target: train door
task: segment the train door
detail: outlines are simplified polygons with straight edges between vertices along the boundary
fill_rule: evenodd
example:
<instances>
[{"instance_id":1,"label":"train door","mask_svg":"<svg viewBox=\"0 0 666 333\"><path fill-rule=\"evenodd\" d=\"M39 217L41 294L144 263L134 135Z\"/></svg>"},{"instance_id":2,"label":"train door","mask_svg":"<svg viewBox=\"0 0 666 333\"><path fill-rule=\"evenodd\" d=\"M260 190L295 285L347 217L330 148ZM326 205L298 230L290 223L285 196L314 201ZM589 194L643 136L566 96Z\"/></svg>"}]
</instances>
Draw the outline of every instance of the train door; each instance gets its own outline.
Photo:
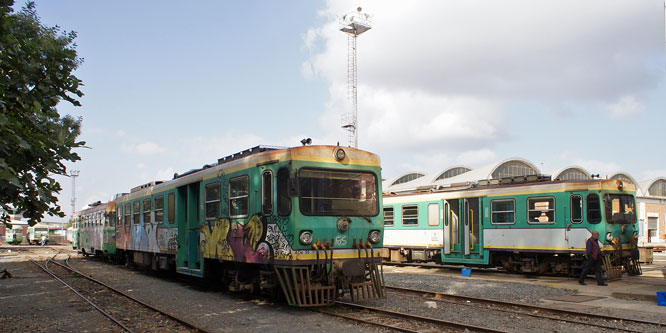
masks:
<instances>
[{"instance_id":1,"label":"train door","mask_svg":"<svg viewBox=\"0 0 666 333\"><path fill-rule=\"evenodd\" d=\"M462 247L460 241L460 206L460 200L458 199L445 201L444 208L445 213L444 234L444 251L442 251L442 259L449 259L462 258Z\"/></svg>"},{"instance_id":2,"label":"train door","mask_svg":"<svg viewBox=\"0 0 666 333\"><path fill-rule=\"evenodd\" d=\"M202 277L203 275L203 261L199 247L200 216L199 215L200 189L199 182L183 186L178 188L176 202L176 214L178 229L178 239L177 272Z\"/></svg>"},{"instance_id":3,"label":"train door","mask_svg":"<svg viewBox=\"0 0 666 333\"><path fill-rule=\"evenodd\" d=\"M460 263L469 262L478 262L482 257L481 234L481 201L477 198L460 199L448 200L445 204L444 208L447 219L444 226L445 230L445 238L444 240L445 248L442 252L442 262L456 262Z\"/></svg>"},{"instance_id":4,"label":"train door","mask_svg":"<svg viewBox=\"0 0 666 333\"><path fill-rule=\"evenodd\" d=\"M575 250L575 248L585 248L586 239L589 237L589 233L586 229L580 227L583 222L584 193L580 192L570 192L567 204L564 205L565 227L565 240L569 250Z\"/></svg>"}]
</instances>

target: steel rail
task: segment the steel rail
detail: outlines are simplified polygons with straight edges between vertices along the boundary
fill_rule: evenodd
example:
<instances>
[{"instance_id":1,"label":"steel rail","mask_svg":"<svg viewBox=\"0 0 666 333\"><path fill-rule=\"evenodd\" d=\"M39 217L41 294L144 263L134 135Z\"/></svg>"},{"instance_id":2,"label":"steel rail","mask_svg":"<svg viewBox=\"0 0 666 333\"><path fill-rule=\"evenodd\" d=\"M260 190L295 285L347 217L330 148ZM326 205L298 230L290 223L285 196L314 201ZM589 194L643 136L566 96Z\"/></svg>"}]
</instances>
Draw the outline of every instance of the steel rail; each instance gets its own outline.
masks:
<instances>
[{"instance_id":1,"label":"steel rail","mask_svg":"<svg viewBox=\"0 0 666 333\"><path fill-rule=\"evenodd\" d=\"M356 309L368 310L406 319L425 322L438 325L459 329L463 329L481 332L487 332L491 333L506 332L499 330L456 322L427 317L407 314L405 313L358 304L349 303L340 301L336 301L335 304L336 304ZM394 329L404 330L411 332L409 329L403 329L390 326L385 326ZM379 324L371 322L369 323L384 327L385 324ZM351 319L361 321L357 318L349 318Z\"/></svg>"},{"instance_id":2,"label":"steel rail","mask_svg":"<svg viewBox=\"0 0 666 333\"><path fill-rule=\"evenodd\" d=\"M468 300L480 303L488 303L497 305L518 307L528 310L534 310L559 314L564 314L573 316L614 321L623 321L631 323L660 326L658 327L666 327L666 324L658 322L638 320L639 319L631 319L598 314L584 313L568 310L532 305L482 298L429 291L392 286L386 285L386 289L423 295L432 295L434 300L438 300L442 297L461 300ZM567 321L566 319L562 319L545 316L545 318ZM572 321L576 323L587 324L590 323ZM619 329L615 327L609 326L608 328ZM529 313L520 313L522 314L533 315Z\"/></svg>"},{"instance_id":3,"label":"steel rail","mask_svg":"<svg viewBox=\"0 0 666 333\"><path fill-rule=\"evenodd\" d=\"M115 288L105 283L91 277L77 270L69 264L69 256L66 260L66 265L61 264L55 261L52 262L81 276L91 281L101 285L116 293L125 297L141 305L159 313L169 318L178 322L183 325L188 327L198 332L207 333L208 331L175 316L142 301Z\"/></svg>"},{"instance_id":4,"label":"steel rail","mask_svg":"<svg viewBox=\"0 0 666 333\"><path fill-rule=\"evenodd\" d=\"M50 270L48 268L41 265L34 260L30 259L30 263L31 262L43 270L54 278L60 282L88 303L105 316L121 327L123 329L128 332L134 332L118 320L102 309L96 304L84 296L76 290L71 286L61 279Z\"/></svg>"}]
</instances>

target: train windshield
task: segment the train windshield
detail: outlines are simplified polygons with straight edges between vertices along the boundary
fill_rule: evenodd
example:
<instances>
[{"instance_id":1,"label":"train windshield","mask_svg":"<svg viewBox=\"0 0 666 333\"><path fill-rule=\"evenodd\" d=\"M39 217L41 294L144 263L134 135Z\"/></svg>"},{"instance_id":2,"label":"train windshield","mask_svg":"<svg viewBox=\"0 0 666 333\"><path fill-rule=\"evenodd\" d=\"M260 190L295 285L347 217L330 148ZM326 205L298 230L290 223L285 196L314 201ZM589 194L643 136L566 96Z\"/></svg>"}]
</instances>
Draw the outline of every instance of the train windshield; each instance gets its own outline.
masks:
<instances>
[{"instance_id":1,"label":"train windshield","mask_svg":"<svg viewBox=\"0 0 666 333\"><path fill-rule=\"evenodd\" d=\"M339 171L319 169L301 169L298 176L300 204L300 211L306 215L327 215L376 216L379 211L376 174L370 172L354 171Z\"/></svg>"},{"instance_id":2,"label":"train windshield","mask_svg":"<svg viewBox=\"0 0 666 333\"><path fill-rule=\"evenodd\" d=\"M606 218L609 224L631 224L636 222L635 198L631 195L619 194L606 194L604 198Z\"/></svg>"}]
</instances>

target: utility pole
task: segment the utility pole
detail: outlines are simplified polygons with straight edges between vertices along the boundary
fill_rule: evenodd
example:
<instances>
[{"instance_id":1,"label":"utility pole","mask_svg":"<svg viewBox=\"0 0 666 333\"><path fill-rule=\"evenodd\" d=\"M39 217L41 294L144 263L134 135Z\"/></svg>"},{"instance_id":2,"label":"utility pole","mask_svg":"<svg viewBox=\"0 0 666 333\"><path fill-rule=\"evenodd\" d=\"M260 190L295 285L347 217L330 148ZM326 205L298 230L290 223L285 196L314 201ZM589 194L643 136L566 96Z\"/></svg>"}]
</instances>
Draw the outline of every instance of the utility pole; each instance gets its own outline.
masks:
<instances>
[{"instance_id":1,"label":"utility pole","mask_svg":"<svg viewBox=\"0 0 666 333\"><path fill-rule=\"evenodd\" d=\"M79 176L80 172L79 170L73 170L70 172L70 176L72 179L72 193L71 198L72 212L71 216L73 217L73 216L76 211L76 196L75 192L76 184L76 178Z\"/></svg>"}]
</instances>

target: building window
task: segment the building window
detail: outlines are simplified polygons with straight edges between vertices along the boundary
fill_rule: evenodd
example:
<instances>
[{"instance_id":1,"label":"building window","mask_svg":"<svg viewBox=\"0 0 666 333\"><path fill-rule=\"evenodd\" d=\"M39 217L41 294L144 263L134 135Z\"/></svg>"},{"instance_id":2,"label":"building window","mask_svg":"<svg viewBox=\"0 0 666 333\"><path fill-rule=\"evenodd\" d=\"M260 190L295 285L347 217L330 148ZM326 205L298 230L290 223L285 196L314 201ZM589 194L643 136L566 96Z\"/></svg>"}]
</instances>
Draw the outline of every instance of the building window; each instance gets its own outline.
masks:
<instances>
[{"instance_id":1,"label":"building window","mask_svg":"<svg viewBox=\"0 0 666 333\"><path fill-rule=\"evenodd\" d=\"M247 217L249 209L249 179L247 175L242 176L230 179L229 184L229 197L230 217L234 218L238 218Z\"/></svg>"},{"instance_id":2,"label":"building window","mask_svg":"<svg viewBox=\"0 0 666 333\"><path fill-rule=\"evenodd\" d=\"M551 223L555 222L555 199L551 197L540 197L536 198L528 198L528 223Z\"/></svg>"},{"instance_id":3,"label":"building window","mask_svg":"<svg viewBox=\"0 0 666 333\"><path fill-rule=\"evenodd\" d=\"M656 181L649 187L648 193L652 196L657 196L666 197L666 180L660 179Z\"/></svg>"},{"instance_id":4,"label":"building window","mask_svg":"<svg viewBox=\"0 0 666 333\"><path fill-rule=\"evenodd\" d=\"M502 200L491 200L491 224L515 224L515 200L511 199L504 199Z\"/></svg>"},{"instance_id":5,"label":"building window","mask_svg":"<svg viewBox=\"0 0 666 333\"><path fill-rule=\"evenodd\" d=\"M154 205L155 211L155 223L163 223L164 221L164 197L165 196L162 195L155 197L155 201Z\"/></svg>"},{"instance_id":6,"label":"building window","mask_svg":"<svg viewBox=\"0 0 666 333\"><path fill-rule=\"evenodd\" d=\"M587 196L587 217L588 223L593 224L598 224L602 219L600 202L599 197L597 194L592 193Z\"/></svg>"},{"instance_id":7,"label":"building window","mask_svg":"<svg viewBox=\"0 0 666 333\"><path fill-rule=\"evenodd\" d=\"M136 225L140 224L140 203L139 201L135 201L133 204L133 209L132 211L133 215L133 219L132 223Z\"/></svg>"},{"instance_id":8,"label":"building window","mask_svg":"<svg viewBox=\"0 0 666 333\"><path fill-rule=\"evenodd\" d=\"M173 193L169 193L168 196L168 222L172 224L174 223L175 219L175 194Z\"/></svg>"},{"instance_id":9,"label":"building window","mask_svg":"<svg viewBox=\"0 0 666 333\"><path fill-rule=\"evenodd\" d=\"M440 223L440 212L439 205L436 203L432 203L428 205L428 225L431 226L438 226Z\"/></svg>"},{"instance_id":10,"label":"building window","mask_svg":"<svg viewBox=\"0 0 666 333\"><path fill-rule=\"evenodd\" d=\"M471 169L464 167L456 167L450 169L446 171L436 178L436 180L451 178L467 172L471 171Z\"/></svg>"},{"instance_id":11,"label":"building window","mask_svg":"<svg viewBox=\"0 0 666 333\"><path fill-rule=\"evenodd\" d=\"M143 211L144 223L151 223L151 199L149 198L143 200Z\"/></svg>"},{"instance_id":12,"label":"building window","mask_svg":"<svg viewBox=\"0 0 666 333\"><path fill-rule=\"evenodd\" d=\"M571 222L574 223L581 223L583 219L583 200L581 195L572 195L571 198Z\"/></svg>"},{"instance_id":13,"label":"building window","mask_svg":"<svg viewBox=\"0 0 666 333\"><path fill-rule=\"evenodd\" d=\"M384 214L384 225L387 226L393 226L394 224L394 208L392 207L385 207L383 208Z\"/></svg>"},{"instance_id":14,"label":"building window","mask_svg":"<svg viewBox=\"0 0 666 333\"><path fill-rule=\"evenodd\" d=\"M402 224L405 225L418 225L418 206L416 205L405 205L403 206L402 207Z\"/></svg>"},{"instance_id":15,"label":"building window","mask_svg":"<svg viewBox=\"0 0 666 333\"><path fill-rule=\"evenodd\" d=\"M401 177L392 183L391 185L395 185L408 182L419 178L424 176L424 174L418 173L411 173Z\"/></svg>"},{"instance_id":16,"label":"building window","mask_svg":"<svg viewBox=\"0 0 666 333\"><path fill-rule=\"evenodd\" d=\"M648 221L648 242L651 242L658 241L657 235L658 223L658 217L649 216L647 217Z\"/></svg>"},{"instance_id":17,"label":"building window","mask_svg":"<svg viewBox=\"0 0 666 333\"><path fill-rule=\"evenodd\" d=\"M508 161L502 164L493 172L492 177L494 179L499 179L509 177L535 175L539 172L527 164L521 161Z\"/></svg>"},{"instance_id":18,"label":"building window","mask_svg":"<svg viewBox=\"0 0 666 333\"><path fill-rule=\"evenodd\" d=\"M289 170L285 168L280 168L277 173L277 191L278 199L277 197L278 213L281 216L288 216L291 212L291 199L288 194L289 178Z\"/></svg>"},{"instance_id":19,"label":"building window","mask_svg":"<svg viewBox=\"0 0 666 333\"><path fill-rule=\"evenodd\" d=\"M262 178L262 214L266 216L272 215L273 211L273 174L271 170L263 171Z\"/></svg>"},{"instance_id":20,"label":"building window","mask_svg":"<svg viewBox=\"0 0 666 333\"><path fill-rule=\"evenodd\" d=\"M218 219L220 212L220 182L216 182L205 185L205 217L207 220L214 219Z\"/></svg>"}]
</instances>

